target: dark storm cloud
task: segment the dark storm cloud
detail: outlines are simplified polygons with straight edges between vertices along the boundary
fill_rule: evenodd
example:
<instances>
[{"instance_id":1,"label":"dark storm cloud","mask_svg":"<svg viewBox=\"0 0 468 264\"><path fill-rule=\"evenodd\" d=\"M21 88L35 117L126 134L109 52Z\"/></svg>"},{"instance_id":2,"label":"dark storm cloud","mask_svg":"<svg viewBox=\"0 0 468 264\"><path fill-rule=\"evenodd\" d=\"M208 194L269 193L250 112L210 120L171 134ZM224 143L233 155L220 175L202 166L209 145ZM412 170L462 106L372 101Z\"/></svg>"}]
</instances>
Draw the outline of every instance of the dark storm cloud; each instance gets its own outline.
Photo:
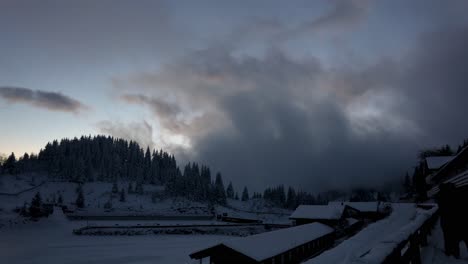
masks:
<instances>
[{"instance_id":1,"label":"dark storm cloud","mask_svg":"<svg viewBox=\"0 0 468 264\"><path fill-rule=\"evenodd\" d=\"M233 55L232 46L216 46L193 52L162 66L159 71L136 74L127 79L114 80L122 87L138 87L146 99L141 102L154 112L172 112L168 111L155 111L148 98L160 98L178 110L177 116L188 115L195 111L202 112L201 116L192 120L180 133L191 139L191 149L176 154L187 159L201 161L208 164L236 183L261 188L269 185L285 183L315 191L330 188L347 188L366 185L375 186L398 180L415 161L418 149L449 143L454 144L468 136L468 124L465 116L468 111L466 106L468 75L468 35L467 26L451 26L423 34L401 58L375 59L373 64L353 64L325 67L319 59L313 57L298 59L288 56L287 51L272 48L264 55L258 57ZM337 27L358 23L364 18L368 7L342 1L329 13L310 23L310 27ZM275 20L262 25L266 31L274 30Z\"/></svg>"},{"instance_id":2,"label":"dark storm cloud","mask_svg":"<svg viewBox=\"0 0 468 264\"><path fill-rule=\"evenodd\" d=\"M317 59L312 58L299 61L292 59L281 51L273 50L264 58L245 57L237 58L222 50L206 50L193 53L153 74L145 73L130 80L136 85L153 88L152 93L160 94L169 93L179 100L181 105L191 100L195 109L203 109L207 118L195 119L182 133L193 141L190 153L176 153L188 158L203 161L222 171L229 179L257 187L285 182L313 189L352 186L365 184L374 185L401 173L404 169L393 164L406 164L414 154L407 149L415 146L411 144L411 130L406 134L397 126L380 126L368 132L365 128L376 123L377 119L387 121L392 124L411 123L398 115L394 115L392 105L385 108L380 116L350 116L346 108L362 98L374 99L374 95L366 93L382 81L372 79L383 66L378 65L363 72L324 69ZM376 90L376 95L384 97L393 95ZM152 110L154 105L147 105Z\"/></svg>"},{"instance_id":3,"label":"dark storm cloud","mask_svg":"<svg viewBox=\"0 0 468 264\"><path fill-rule=\"evenodd\" d=\"M141 147L145 148L149 146L150 148L154 148L155 146L152 136L153 132L153 128L147 121L126 123L107 121L102 121L96 124L96 126L101 133L107 134L119 138L123 138L128 140L132 140L140 144Z\"/></svg>"},{"instance_id":4,"label":"dark storm cloud","mask_svg":"<svg viewBox=\"0 0 468 264\"><path fill-rule=\"evenodd\" d=\"M428 132L431 140L435 142L451 141L451 143L459 143L454 141L468 137L468 124L465 120L468 112L468 49L468 26L463 27L456 27L425 34L421 36L411 57L407 59L408 69L403 74L400 85L411 101L404 109L415 120L419 123L423 130Z\"/></svg>"},{"instance_id":5,"label":"dark storm cloud","mask_svg":"<svg viewBox=\"0 0 468 264\"><path fill-rule=\"evenodd\" d=\"M27 88L13 87L8 87L4 86L0 88L0 97L1 97L8 102L13 103L23 103L31 105L37 107L47 109L53 111L57 111L70 112L77 113L88 108L83 104L77 100L57 92L50 92L38 90L32 90Z\"/></svg>"}]
</instances>

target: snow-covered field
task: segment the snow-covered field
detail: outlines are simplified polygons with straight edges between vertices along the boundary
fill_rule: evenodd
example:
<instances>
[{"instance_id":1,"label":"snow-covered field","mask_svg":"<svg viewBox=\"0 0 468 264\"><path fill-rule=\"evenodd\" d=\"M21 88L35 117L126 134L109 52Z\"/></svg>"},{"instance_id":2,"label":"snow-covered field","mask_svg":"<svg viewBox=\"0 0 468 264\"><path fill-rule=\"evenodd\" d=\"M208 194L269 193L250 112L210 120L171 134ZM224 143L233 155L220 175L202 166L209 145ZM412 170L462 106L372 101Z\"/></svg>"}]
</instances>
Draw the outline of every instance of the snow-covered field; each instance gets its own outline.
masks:
<instances>
[{"instance_id":1,"label":"snow-covered field","mask_svg":"<svg viewBox=\"0 0 468 264\"><path fill-rule=\"evenodd\" d=\"M40 175L22 175L18 176L2 176L0 186L0 263L102 263L192 263L188 255L195 251L223 241L233 239L233 236L219 235L172 235L154 234L130 236L123 235L115 236L73 235L72 230L86 226L171 225L203 225L230 224L214 220L190 219L190 216L205 216L213 214L209 205L180 198L165 198L163 186L143 185L144 194L127 193L128 182L118 182L118 190L125 189L127 199L122 203L118 194L112 194L112 183L100 182L85 183L83 187L86 208L75 213L81 215L153 215L176 216L182 219L166 220L99 220L88 221L67 219L60 208L56 207L53 215L34 222L15 213L13 209L30 202L36 193L40 192L43 202L50 203L57 201L60 195L63 199L63 204L73 208L77 195L77 184L69 182L57 182ZM227 207L216 206L216 214L227 213L231 216L259 219L267 223L289 223L289 211L268 206L261 200L252 200L245 202L229 200ZM104 204L110 200L112 201L112 209L104 208ZM160 194L154 200L154 194ZM189 216L184 218L177 216Z\"/></svg>"},{"instance_id":2,"label":"snow-covered field","mask_svg":"<svg viewBox=\"0 0 468 264\"><path fill-rule=\"evenodd\" d=\"M269 206L261 199L253 199L245 202L228 199L228 207L216 206L214 213L208 204L192 201L182 198L164 198L164 187L147 184L143 186L144 194L128 193L129 182L118 182L118 189L126 191L125 201L120 201L120 193L112 193L112 183L104 182L91 182L83 185L83 191L86 205L84 210L77 211L76 215L108 216L125 215L139 215L182 216L188 218L192 216L198 216L206 219L194 218L189 221L183 221L178 224L194 224L208 219L216 214L227 213L229 216L261 220L265 223L287 224L291 222L288 218L291 212L287 210ZM10 226L12 222L22 222L24 219L18 217L16 213L11 213L14 208L21 207L26 203L30 203L34 195L39 192L44 202L52 203L62 196L63 204L73 208L77 197L77 184L70 182L58 182L41 175L21 175L17 176L3 175L0 180L0 226ZM136 224L155 224L153 220L145 220ZM89 222L94 225L103 225L101 221ZM104 206L110 201L112 205L110 209ZM175 220L170 222L176 224L181 221ZM157 220L161 225L167 223ZM132 187L135 188L135 182Z\"/></svg>"},{"instance_id":3,"label":"snow-covered field","mask_svg":"<svg viewBox=\"0 0 468 264\"><path fill-rule=\"evenodd\" d=\"M226 236L200 235L191 235L187 236L177 235L118 236L78 236L72 234L72 229L78 227L83 222L68 221L59 210L54 210L54 214L46 219L42 219L38 222L19 225L12 228L6 228L0 229L0 263L18 264L35 263L49 263L72 264L84 263L88 264L97 263L107 264L130 263L192 263L188 255L192 252L224 240L233 238Z\"/></svg>"}]
</instances>

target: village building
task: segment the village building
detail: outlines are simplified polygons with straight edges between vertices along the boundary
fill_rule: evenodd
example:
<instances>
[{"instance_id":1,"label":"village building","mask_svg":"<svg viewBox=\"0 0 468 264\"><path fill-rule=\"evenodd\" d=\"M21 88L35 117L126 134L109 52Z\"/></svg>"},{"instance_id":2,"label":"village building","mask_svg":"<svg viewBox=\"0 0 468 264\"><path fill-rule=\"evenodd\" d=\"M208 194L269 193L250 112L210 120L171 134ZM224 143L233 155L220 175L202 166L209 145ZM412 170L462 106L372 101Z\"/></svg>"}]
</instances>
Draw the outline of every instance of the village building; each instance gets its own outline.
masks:
<instances>
[{"instance_id":1,"label":"village building","mask_svg":"<svg viewBox=\"0 0 468 264\"><path fill-rule=\"evenodd\" d=\"M326 225L319 223L312 223L259 234L246 237L229 240L205 249L190 254L191 259L199 259L201 264L204 258L209 258L209 264L232 264L236 263L251 264L255 263L274 264L299 263L316 255L329 248L333 245L335 238L335 234L334 229Z\"/></svg>"},{"instance_id":2,"label":"village building","mask_svg":"<svg viewBox=\"0 0 468 264\"><path fill-rule=\"evenodd\" d=\"M328 205L331 206L345 206L346 217L352 217L357 219L361 219L377 220L381 219L386 216L389 212L385 205L379 201L374 201L372 202L329 202Z\"/></svg>"},{"instance_id":3,"label":"village building","mask_svg":"<svg viewBox=\"0 0 468 264\"><path fill-rule=\"evenodd\" d=\"M427 193L429 197L432 197L439 192L439 188L440 184L445 183L453 183L457 189L468 193L468 147L466 147L437 171L437 172L429 176L426 181L429 185L429 190Z\"/></svg>"},{"instance_id":4,"label":"village building","mask_svg":"<svg viewBox=\"0 0 468 264\"><path fill-rule=\"evenodd\" d=\"M455 156L429 156L431 157L426 157L423 161L421 165L422 172L424 176L427 176L432 174L436 172L441 169L444 165L451 161L454 157Z\"/></svg>"},{"instance_id":5,"label":"village building","mask_svg":"<svg viewBox=\"0 0 468 264\"><path fill-rule=\"evenodd\" d=\"M289 218L294 221L295 225L300 225L317 222L333 227L336 227L345 224L345 218L348 217L348 213L350 209L343 205L339 204L334 204L330 205L300 205L293 213Z\"/></svg>"}]
</instances>

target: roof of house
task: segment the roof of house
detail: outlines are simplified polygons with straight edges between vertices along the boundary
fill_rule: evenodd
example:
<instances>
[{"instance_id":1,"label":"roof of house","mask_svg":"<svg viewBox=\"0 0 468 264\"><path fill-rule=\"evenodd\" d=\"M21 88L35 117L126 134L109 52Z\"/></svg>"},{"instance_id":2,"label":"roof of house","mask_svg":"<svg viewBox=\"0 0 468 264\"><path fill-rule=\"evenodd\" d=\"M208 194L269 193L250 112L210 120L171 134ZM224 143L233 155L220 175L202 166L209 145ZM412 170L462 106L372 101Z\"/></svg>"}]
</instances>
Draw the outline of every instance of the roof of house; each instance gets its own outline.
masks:
<instances>
[{"instance_id":1,"label":"roof of house","mask_svg":"<svg viewBox=\"0 0 468 264\"><path fill-rule=\"evenodd\" d=\"M426 159L427 167L430 169L438 169L442 167L444 165L452 160L455 156L435 156L431 157L427 157Z\"/></svg>"},{"instance_id":2,"label":"roof of house","mask_svg":"<svg viewBox=\"0 0 468 264\"><path fill-rule=\"evenodd\" d=\"M328 220L339 219L343 216L344 206L339 204L327 205L300 205L293 213L290 217L290 219L326 219Z\"/></svg>"},{"instance_id":3,"label":"roof of house","mask_svg":"<svg viewBox=\"0 0 468 264\"><path fill-rule=\"evenodd\" d=\"M468 154L468 147L466 147L460 151L457 155L453 156L451 160L445 163L436 173L429 176L426 180L426 182L432 185L439 184L440 184L442 179L447 172L448 171L452 170L461 162L463 162L463 160ZM438 186L433 186L436 188L433 188L428 195L431 196L435 195L438 191ZM447 183L447 179L443 181ZM456 175L453 177L457 177Z\"/></svg>"},{"instance_id":4,"label":"roof of house","mask_svg":"<svg viewBox=\"0 0 468 264\"><path fill-rule=\"evenodd\" d=\"M193 255L201 255L198 253L223 245L257 261L262 261L271 257L273 257L296 247L307 243L321 237L334 232L334 229L326 225L319 223L312 223L310 224L302 225L263 233L246 237L229 240L221 243L209 248L191 254L191 258L198 258Z\"/></svg>"},{"instance_id":5,"label":"roof of house","mask_svg":"<svg viewBox=\"0 0 468 264\"><path fill-rule=\"evenodd\" d=\"M339 205L343 206L347 205L361 212L378 212L379 210L379 202L377 201L373 201L375 202L330 202L327 204L332 205Z\"/></svg>"},{"instance_id":6,"label":"roof of house","mask_svg":"<svg viewBox=\"0 0 468 264\"><path fill-rule=\"evenodd\" d=\"M453 177L442 182L445 183L454 183L456 188L466 186L468 185L468 169L466 170L465 170ZM431 197L438 193L440 189L439 190L439 185L435 185L435 186L427 192L428 196Z\"/></svg>"}]
</instances>

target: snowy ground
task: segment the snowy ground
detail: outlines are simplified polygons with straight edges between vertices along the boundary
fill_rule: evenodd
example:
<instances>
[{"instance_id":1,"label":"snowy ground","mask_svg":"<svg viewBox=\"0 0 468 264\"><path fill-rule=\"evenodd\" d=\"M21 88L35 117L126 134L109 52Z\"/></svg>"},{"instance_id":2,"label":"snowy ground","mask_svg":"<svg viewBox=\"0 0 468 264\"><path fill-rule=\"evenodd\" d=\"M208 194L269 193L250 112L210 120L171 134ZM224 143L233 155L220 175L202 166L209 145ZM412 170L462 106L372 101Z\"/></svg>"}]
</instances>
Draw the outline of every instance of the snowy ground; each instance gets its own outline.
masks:
<instances>
[{"instance_id":1,"label":"snowy ground","mask_svg":"<svg viewBox=\"0 0 468 264\"><path fill-rule=\"evenodd\" d=\"M31 263L58 263L62 264L95 263L110 263L114 264L123 263L136 263L140 264L145 263L192 263L188 255L192 252L230 238L226 236L200 235L190 235L186 236L176 235L119 236L77 236L72 234L72 229L83 223L68 221L59 210L54 210L54 214L50 217L34 223L30 223L0 230L0 263L22 264Z\"/></svg>"},{"instance_id":2,"label":"snowy ground","mask_svg":"<svg viewBox=\"0 0 468 264\"><path fill-rule=\"evenodd\" d=\"M219 235L157 235L153 234L137 236L80 236L72 234L72 230L89 225L149 225L226 224L210 220L178 220L168 221L164 220L70 221L56 208L53 215L38 222L33 222L14 213L13 209L31 201L36 192L40 192L44 202L52 202L62 195L65 205L72 207L77 195L77 184L69 182L55 182L43 176L19 175L21 176L2 176L0 184L0 263L65 263L75 264L80 263L169 263L192 263L188 255L195 251L234 237ZM114 214L133 215L138 214L149 215L180 215L184 216L212 214L207 204L194 202L181 198L164 199L162 186L144 185L144 195L127 193L125 202L119 202L119 194L111 194L112 184L103 182L93 182L83 185L86 205L85 210L79 213L98 215L110 215ZM217 207L217 213L227 212L231 216L260 219L267 223L288 223L289 211L268 206L261 201L252 200L245 202L229 200L229 207ZM111 199L113 210L107 213L104 204ZM154 203L151 196L156 193L161 193L161 198ZM127 190L128 182L120 182L118 188Z\"/></svg>"},{"instance_id":3,"label":"snowy ground","mask_svg":"<svg viewBox=\"0 0 468 264\"><path fill-rule=\"evenodd\" d=\"M436 226L432 235L428 239L429 245L423 248L421 253L422 257L422 264L457 264L468 263L468 251L464 243L460 243L460 259L456 259L452 257L447 257L444 253L444 243L442 230L439 221Z\"/></svg>"}]
</instances>

